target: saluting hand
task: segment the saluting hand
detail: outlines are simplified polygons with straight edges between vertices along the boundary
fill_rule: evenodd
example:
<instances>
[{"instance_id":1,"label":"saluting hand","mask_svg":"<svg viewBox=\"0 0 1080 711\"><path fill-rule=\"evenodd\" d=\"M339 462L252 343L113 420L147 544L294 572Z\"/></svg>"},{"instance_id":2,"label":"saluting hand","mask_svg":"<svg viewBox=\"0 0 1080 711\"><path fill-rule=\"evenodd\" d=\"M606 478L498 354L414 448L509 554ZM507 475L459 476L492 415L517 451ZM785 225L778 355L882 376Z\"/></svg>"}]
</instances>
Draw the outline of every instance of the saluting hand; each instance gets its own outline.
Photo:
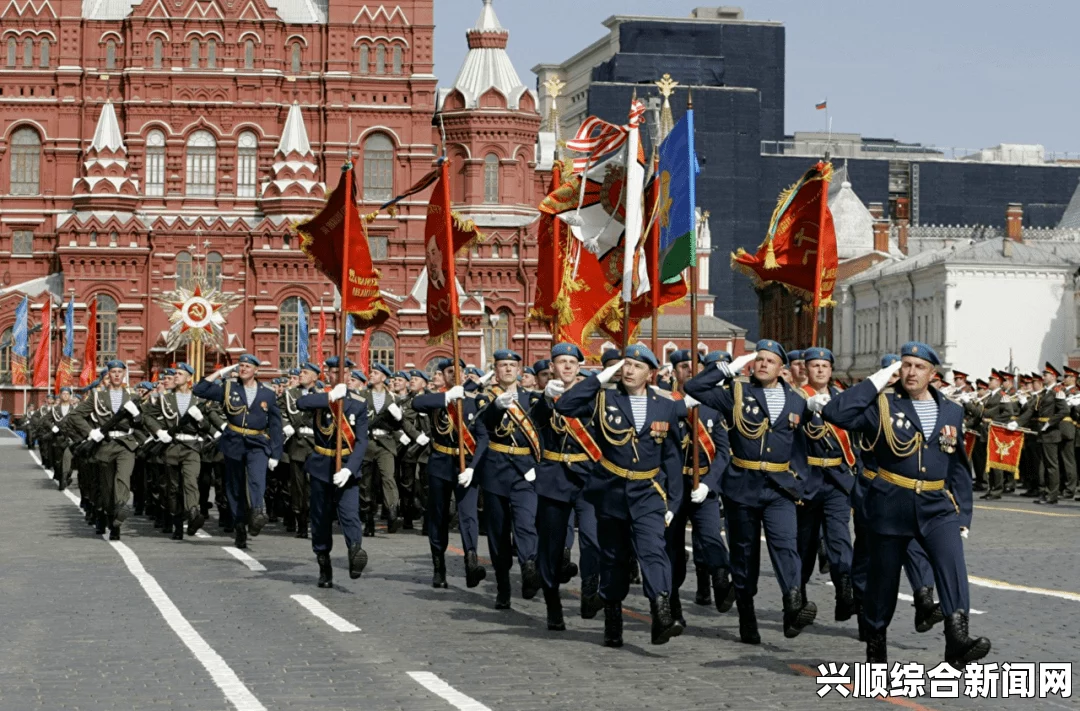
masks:
<instances>
[{"instance_id":1,"label":"saluting hand","mask_svg":"<svg viewBox=\"0 0 1080 711\"><path fill-rule=\"evenodd\" d=\"M597 376L598 381L602 384L607 384L623 366L626 359L622 359L601 371Z\"/></svg>"}]
</instances>

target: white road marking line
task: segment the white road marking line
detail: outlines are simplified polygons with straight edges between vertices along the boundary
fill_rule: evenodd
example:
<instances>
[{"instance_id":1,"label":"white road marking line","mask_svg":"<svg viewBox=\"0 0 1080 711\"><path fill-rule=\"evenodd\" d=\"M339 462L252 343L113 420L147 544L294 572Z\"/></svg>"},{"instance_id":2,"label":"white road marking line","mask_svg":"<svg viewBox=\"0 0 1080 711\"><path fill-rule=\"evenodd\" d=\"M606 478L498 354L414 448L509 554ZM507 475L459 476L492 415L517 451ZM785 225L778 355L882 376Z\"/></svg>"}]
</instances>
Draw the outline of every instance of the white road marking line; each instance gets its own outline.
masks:
<instances>
[{"instance_id":1,"label":"white road marking line","mask_svg":"<svg viewBox=\"0 0 1080 711\"><path fill-rule=\"evenodd\" d=\"M255 572L264 572L267 570L264 565L243 551L234 547L224 546L221 548L241 562L251 570Z\"/></svg>"},{"instance_id":2,"label":"white road marking line","mask_svg":"<svg viewBox=\"0 0 1080 711\"><path fill-rule=\"evenodd\" d=\"M354 625L345 619L335 613L310 596L297 594L289 596L317 617L322 620L335 629L341 632L360 632L360 628Z\"/></svg>"},{"instance_id":3,"label":"white road marking line","mask_svg":"<svg viewBox=\"0 0 1080 711\"><path fill-rule=\"evenodd\" d=\"M1016 592L1020 592L1048 596L1078 602L1080 602L1080 593L1024 586L1013 584L1008 582L973 576L969 576L969 583L982 587Z\"/></svg>"},{"instance_id":4,"label":"white road marking line","mask_svg":"<svg viewBox=\"0 0 1080 711\"><path fill-rule=\"evenodd\" d=\"M406 672L409 676L432 693L442 698L460 711L491 711L490 708L459 692L434 674L429 672Z\"/></svg>"},{"instance_id":5,"label":"white road marking line","mask_svg":"<svg viewBox=\"0 0 1080 711\"><path fill-rule=\"evenodd\" d=\"M208 533L201 529L194 534L196 538L204 539L208 539L212 538L212 535Z\"/></svg>"}]
</instances>

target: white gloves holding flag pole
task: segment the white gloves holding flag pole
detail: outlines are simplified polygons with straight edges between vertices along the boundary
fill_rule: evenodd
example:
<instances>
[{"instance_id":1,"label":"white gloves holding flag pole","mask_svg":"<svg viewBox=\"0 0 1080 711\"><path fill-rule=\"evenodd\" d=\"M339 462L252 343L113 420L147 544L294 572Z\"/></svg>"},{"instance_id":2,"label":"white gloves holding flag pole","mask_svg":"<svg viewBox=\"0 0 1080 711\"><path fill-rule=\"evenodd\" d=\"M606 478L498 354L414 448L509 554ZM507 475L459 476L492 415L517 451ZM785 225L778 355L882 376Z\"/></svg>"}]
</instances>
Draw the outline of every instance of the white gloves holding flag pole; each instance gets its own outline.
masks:
<instances>
[{"instance_id":1,"label":"white gloves holding flag pole","mask_svg":"<svg viewBox=\"0 0 1080 711\"><path fill-rule=\"evenodd\" d=\"M501 410L507 410L512 406L517 394L515 391L508 390L496 397L495 402L496 407Z\"/></svg>"},{"instance_id":2,"label":"white gloves holding flag pole","mask_svg":"<svg viewBox=\"0 0 1080 711\"><path fill-rule=\"evenodd\" d=\"M709 490L705 484L699 482L696 488L691 493L691 501L695 504L700 504L704 502L708 496Z\"/></svg>"},{"instance_id":3,"label":"white gloves holding flag pole","mask_svg":"<svg viewBox=\"0 0 1080 711\"><path fill-rule=\"evenodd\" d=\"M465 469L462 473L458 475L457 481L459 486L468 487L472 484L474 470L470 467Z\"/></svg>"},{"instance_id":4,"label":"white gloves holding flag pole","mask_svg":"<svg viewBox=\"0 0 1080 711\"><path fill-rule=\"evenodd\" d=\"M448 406L454 402L464 398L464 388L460 385L455 385L447 390L445 393L445 405Z\"/></svg>"},{"instance_id":5,"label":"white gloves holding flag pole","mask_svg":"<svg viewBox=\"0 0 1080 711\"><path fill-rule=\"evenodd\" d=\"M344 488L352 476L351 470L347 468L343 468L333 475L333 483L340 488Z\"/></svg>"}]
</instances>

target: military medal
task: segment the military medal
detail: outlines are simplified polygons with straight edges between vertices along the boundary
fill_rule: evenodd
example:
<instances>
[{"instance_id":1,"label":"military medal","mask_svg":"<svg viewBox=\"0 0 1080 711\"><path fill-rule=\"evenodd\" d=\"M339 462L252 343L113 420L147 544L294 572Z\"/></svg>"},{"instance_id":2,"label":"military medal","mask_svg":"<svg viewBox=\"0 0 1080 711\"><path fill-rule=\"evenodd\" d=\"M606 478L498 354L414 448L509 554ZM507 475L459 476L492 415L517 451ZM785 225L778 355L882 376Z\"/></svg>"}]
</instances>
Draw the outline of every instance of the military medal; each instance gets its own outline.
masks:
<instances>
[{"instance_id":1,"label":"military medal","mask_svg":"<svg viewBox=\"0 0 1080 711\"><path fill-rule=\"evenodd\" d=\"M941 450L948 454L955 453L958 440L957 435L957 429L953 426L947 425L941 428L939 435L939 445Z\"/></svg>"},{"instance_id":2,"label":"military medal","mask_svg":"<svg viewBox=\"0 0 1080 711\"><path fill-rule=\"evenodd\" d=\"M789 413L789 423L792 428L797 428L800 423L800 418L799 414L795 413Z\"/></svg>"},{"instance_id":3,"label":"military medal","mask_svg":"<svg viewBox=\"0 0 1080 711\"><path fill-rule=\"evenodd\" d=\"M650 426L650 433L656 443L660 444L667 435L669 428L669 423L665 422L653 422Z\"/></svg>"}]
</instances>

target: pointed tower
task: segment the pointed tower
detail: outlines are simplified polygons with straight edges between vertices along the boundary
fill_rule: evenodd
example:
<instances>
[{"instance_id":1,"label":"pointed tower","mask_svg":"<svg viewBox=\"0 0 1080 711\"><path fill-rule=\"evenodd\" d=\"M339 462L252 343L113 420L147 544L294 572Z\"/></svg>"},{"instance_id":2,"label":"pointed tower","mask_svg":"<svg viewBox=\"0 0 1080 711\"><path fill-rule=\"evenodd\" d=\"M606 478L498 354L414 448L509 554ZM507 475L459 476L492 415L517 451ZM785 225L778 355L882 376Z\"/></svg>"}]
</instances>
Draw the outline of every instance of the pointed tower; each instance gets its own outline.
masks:
<instances>
[{"instance_id":1,"label":"pointed tower","mask_svg":"<svg viewBox=\"0 0 1080 711\"><path fill-rule=\"evenodd\" d=\"M274 155L275 161L272 166L273 178L263 184L261 207L266 215L301 214L311 214L320 207L325 197L325 184L318 181L318 166L314 161L314 157L299 104L294 101L288 113L278 146Z\"/></svg>"},{"instance_id":2,"label":"pointed tower","mask_svg":"<svg viewBox=\"0 0 1080 711\"><path fill-rule=\"evenodd\" d=\"M126 149L112 101L106 101L99 116L94 135L82 166L83 176L73 180L73 200L75 208L81 210L111 210L129 212L134 211L138 198L138 182L131 178Z\"/></svg>"}]
</instances>

